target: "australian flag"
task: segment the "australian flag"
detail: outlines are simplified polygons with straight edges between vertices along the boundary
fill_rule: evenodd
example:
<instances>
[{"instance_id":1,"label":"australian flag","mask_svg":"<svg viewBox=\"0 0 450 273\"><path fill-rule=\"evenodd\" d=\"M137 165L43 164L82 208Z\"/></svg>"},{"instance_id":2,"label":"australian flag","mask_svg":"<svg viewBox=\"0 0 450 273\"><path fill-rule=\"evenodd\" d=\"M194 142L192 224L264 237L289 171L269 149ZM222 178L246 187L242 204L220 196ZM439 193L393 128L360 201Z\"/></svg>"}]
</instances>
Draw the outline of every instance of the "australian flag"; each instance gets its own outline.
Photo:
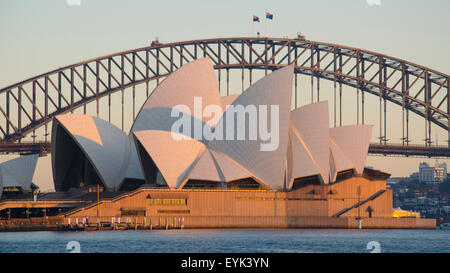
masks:
<instances>
[{"instance_id":1,"label":"australian flag","mask_svg":"<svg viewBox=\"0 0 450 273\"><path fill-rule=\"evenodd\" d=\"M266 19L274 20L273 19L273 14L272 14L268 12L266 12Z\"/></svg>"},{"instance_id":2,"label":"australian flag","mask_svg":"<svg viewBox=\"0 0 450 273\"><path fill-rule=\"evenodd\" d=\"M253 22L260 22L260 20L258 16L253 16Z\"/></svg>"}]
</instances>

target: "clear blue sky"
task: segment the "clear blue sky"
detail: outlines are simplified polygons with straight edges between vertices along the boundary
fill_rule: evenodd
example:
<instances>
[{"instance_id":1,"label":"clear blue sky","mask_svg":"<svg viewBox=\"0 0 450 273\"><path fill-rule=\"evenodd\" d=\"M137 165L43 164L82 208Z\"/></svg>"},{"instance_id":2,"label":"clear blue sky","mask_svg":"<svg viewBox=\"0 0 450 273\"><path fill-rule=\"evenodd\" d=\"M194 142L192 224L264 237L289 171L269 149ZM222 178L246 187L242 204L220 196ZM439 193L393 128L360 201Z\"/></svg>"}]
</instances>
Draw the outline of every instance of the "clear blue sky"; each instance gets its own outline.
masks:
<instances>
[{"instance_id":1,"label":"clear blue sky","mask_svg":"<svg viewBox=\"0 0 450 273\"><path fill-rule=\"evenodd\" d=\"M252 36L252 16L257 15L263 18L266 11L273 13L274 17L268 28L270 37L294 37L299 30L312 40L341 44L379 52L426 66L450 74L450 0L381 0L381 6L369 6L366 0L283 0L188 0L163 1L133 0L81 0L80 6L69 6L66 0L1 0L0 5L0 88L5 86L52 69L91 58L124 50L146 46L157 36L163 42L189 40L202 38ZM406 175L417 169L419 159L407 159L404 166L393 167L391 159L370 157L368 164L391 172L395 175ZM257 30L264 32L266 28L262 19L262 23L255 25Z\"/></svg>"}]
</instances>

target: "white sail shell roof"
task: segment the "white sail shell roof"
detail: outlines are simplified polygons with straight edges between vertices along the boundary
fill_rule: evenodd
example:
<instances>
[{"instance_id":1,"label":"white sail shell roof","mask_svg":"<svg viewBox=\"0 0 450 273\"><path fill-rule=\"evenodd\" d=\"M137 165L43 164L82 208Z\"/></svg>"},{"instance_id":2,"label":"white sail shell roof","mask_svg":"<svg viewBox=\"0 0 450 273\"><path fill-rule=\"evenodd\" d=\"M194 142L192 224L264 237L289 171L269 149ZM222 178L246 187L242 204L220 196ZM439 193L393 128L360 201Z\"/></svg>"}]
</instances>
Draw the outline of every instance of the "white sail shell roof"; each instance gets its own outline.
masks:
<instances>
[{"instance_id":1,"label":"white sail shell roof","mask_svg":"<svg viewBox=\"0 0 450 273\"><path fill-rule=\"evenodd\" d=\"M352 160L348 158L348 157L336 143L330 138L330 171L331 181L335 181L338 172L355 168L355 166Z\"/></svg>"},{"instance_id":2,"label":"white sail shell roof","mask_svg":"<svg viewBox=\"0 0 450 273\"><path fill-rule=\"evenodd\" d=\"M0 164L0 199L2 195L3 188L8 187L20 187L23 191L27 191L30 189L36 166L38 158L38 154L32 155L22 156L18 158L13 159Z\"/></svg>"},{"instance_id":3,"label":"white sail shell roof","mask_svg":"<svg viewBox=\"0 0 450 273\"><path fill-rule=\"evenodd\" d=\"M250 172L255 175L257 179L272 188L277 188L283 185L285 172L285 163L287 152L291 100L293 77L293 66L289 66L275 71L261 79L251 86L245 91L233 102L233 106L237 105L241 105L245 107L249 105L255 105L258 109L263 105L268 105L268 120L271 121L270 108L271 105L279 105L279 140L278 147L272 151L262 151L261 146L265 144L259 136L256 140L238 140L236 133L236 121L234 130L235 134L233 140L211 140L208 144L208 148L224 153L241 165ZM227 113L225 113L222 119L226 118ZM230 111L229 107L226 112Z\"/></svg>"},{"instance_id":4,"label":"white sail shell roof","mask_svg":"<svg viewBox=\"0 0 450 273\"><path fill-rule=\"evenodd\" d=\"M211 150L206 148L201 156L189 173L187 177L189 179L204 180L218 182L231 182L237 180L252 177L256 177L250 173L244 168L237 163L226 155L220 152Z\"/></svg>"},{"instance_id":5,"label":"white sail shell roof","mask_svg":"<svg viewBox=\"0 0 450 273\"><path fill-rule=\"evenodd\" d=\"M169 83L173 81L199 81L195 88L187 88L179 89L176 95L167 90L161 93L162 84L157 88L144 105L132 129L137 138L142 144L164 177L169 187L179 186L188 179L201 179L202 172L205 180L218 181L228 181L241 178L251 177L275 187L282 185L284 178L284 165L287 149L287 139L289 122L293 67L289 67L275 71L259 81L239 96L233 95L220 98L217 85L208 85L210 90L200 91L204 86L197 76L191 79L189 75L193 73L204 73L211 81L216 82L210 61L194 61L188 68L181 68L182 72L168 77L165 82ZM171 108L178 104L184 104L193 108L190 104L194 96L201 97L205 101L222 106L229 104L236 105L277 105L279 109L279 146L275 151L261 151L261 141L243 140L222 140L202 141L211 154L204 151L203 155L191 154L188 150L180 148L173 151L180 157L190 158L192 162L187 162L182 167L168 164L174 158L162 156L157 152L160 148L153 144L143 136L143 132L156 131L163 131L170 132L176 119L170 116ZM193 123L195 119L200 120L200 116L191 115ZM171 137L170 133L158 133L161 137L165 135ZM218 154L218 160L213 154ZM202 170L208 166L208 171ZM187 177L181 175L187 172ZM178 146L179 142L173 145ZM165 88L172 85L168 84ZM171 98L162 98L166 96ZM200 70L196 71L199 66Z\"/></svg>"},{"instance_id":6,"label":"white sail shell roof","mask_svg":"<svg viewBox=\"0 0 450 273\"><path fill-rule=\"evenodd\" d=\"M201 58L185 65L169 75L151 94L143 106L132 127L131 132L139 130L171 130L165 126L173 123L174 119L170 117L171 109L178 105L186 105L193 112L189 113L193 118L206 122L208 119L203 117L202 112L194 112L194 98L202 98L202 104L203 108L207 105L216 105L221 106L221 102L219 90L212 62L209 58ZM153 118L149 119L148 111L152 113Z\"/></svg>"},{"instance_id":7,"label":"white sail shell roof","mask_svg":"<svg viewBox=\"0 0 450 273\"><path fill-rule=\"evenodd\" d=\"M291 125L291 129L289 134L290 138L290 156L288 159L288 183L287 188L291 189L296 178L301 178L314 175L320 175L320 168L318 164L314 159L310 151L305 142L294 125Z\"/></svg>"},{"instance_id":8,"label":"white sail shell roof","mask_svg":"<svg viewBox=\"0 0 450 273\"><path fill-rule=\"evenodd\" d=\"M151 158L163 177L168 187L173 188L183 188L186 183L190 180L201 180L217 182L230 182L236 180L255 176L226 155L218 151L211 150L200 141L190 138L175 140L172 134L180 136L180 134L173 132L154 130L142 130L133 133L139 142ZM147 167L142 164L142 168Z\"/></svg>"},{"instance_id":9,"label":"white sail shell roof","mask_svg":"<svg viewBox=\"0 0 450 273\"><path fill-rule=\"evenodd\" d=\"M144 180L144 177L141 168L138 156L134 142L133 136L129 134L128 138L129 152L128 151L127 161L126 165L128 166L126 172L124 179L125 178Z\"/></svg>"},{"instance_id":10,"label":"white sail shell roof","mask_svg":"<svg viewBox=\"0 0 450 273\"><path fill-rule=\"evenodd\" d=\"M255 177L255 175L251 173L235 161L223 153L217 151L211 150L211 152L219 167L221 171L223 176L224 182L229 182L250 177Z\"/></svg>"},{"instance_id":11,"label":"white sail shell roof","mask_svg":"<svg viewBox=\"0 0 450 273\"><path fill-rule=\"evenodd\" d=\"M201 154L205 148L204 144L192 138L175 139L172 134L178 135L176 134L178 133L158 130L144 130L133 132L137 139L142 145L153 161L164 178L169 188L178 188L185 180L185 173L188 169Z\"/></svg>"},{"instance_id":12,"label":"white sail shell roof","mask_svg":"<svg viewBox=\"0 0 450 273\"><path fill-rule=\"evenodd\" d=\"M135 121L128 136L115 126L103 120L89 116L76 114L56 116L54 124L53 138L58 127L67 131L91 163L108 189L118 189L125 178L143 179L147 166L143 162L143 155L153 170L157 168L156 178L157 184L166 184L171 188L182 188L190 180L201 180L218 182L229 182L246 178L253 178L260 183L273 189L278 189L285 185L288 189L292 188L295 179L314 175L318 175L323 184L334 182L339 171L354 168L357 173L362 173L367 154L372 126L346 126L329 129L328 103L325 101L307 105L291 111L291 99L293 80L293 65L275 71L258 81L240 95L220 96L213 66L209 58L202 58L185 65L168 76L153 92L144 104ZM171 113L176 105L184 105L193 111L186 114L193 128L197 123L212 128L218 124L212 123L199 112L194 111L194 99L201 99L203 108L208 105L217 105L225 114L218 119L224 126L224 136L227 136L227 116L235 106L255 106L260 120L260 106L267 106L269 131L278 129L278 146L273 150L266 151L261 148L270 141L261 139L260 130L256 140L248 139L248 131L244 140L237 139L237 123L232 129L234 133L233 139L195 140L192 134L181 137L177 132L172 132L172 126L180 117L172 117ZM271 105L278 105L279 117L277 124L278 128L271 128L272 112ZM61 176L55 175L55 163L53 158L55 185L62 182ZM52 139L52 145L59 140Z\"/></svg>"},{"instance_id":13,"label":"white sail shell roof","mask_svg":"<svg viewBox=\"0 0 450 273\"><path fill-rule=\"evenodd\" d=\"M200 157L190 171L188 175L188 179L203 180L218 182L225 182L220 168L208 149L205 149Z\"/></svg>"},{"instance_id":14,"label":"white sail shell roof","mask_svg":"<svg viewBox=\"0 0 450 273\"><path fill-rule=\"evenodd\" d=\"M303 140L314 163L317 167L323 183L328 184L329 182L330 167L329 154L329 124L328 105L327 101L310 104L293 110L291 114L291 121L297 131L295 135Z\"/></svg>"},{"instance_id":15,"label":"white sail shell roof","mask_svg":"<svg viewBox=\"0 0 450 273\"><path fill-rule=\"evenodd\" d=\"M348 160L345 159L337 153L332 155L336 156L335 160L336 164L343 164L343 166L338 166L337 170L348 167L348 161L350 160L355 169L358 174L362 174L364 169L365 163L367 157L370 141L372 129L373 125L348 125L350 126L345 126L333 128L330 129L330 137L333 142L339 147Z\"/></svg>"},{"instance_id":16,"label":"white sail shell roof","mask_svg":"<svg viewBox=\"0 0 450 273\"><path fill-rule=\"evenodd\" d=\"M222 96L221 99L222 109L224 113L228 107L228 106L232 105L235 100L239 97L239 94L232 94L234 95Z\"/></svg>"},{"instance_id":17,"label":"white sail shell roof","mask_svg":"<svg viewBox=\"0 0 450 273\"><path fill-rule=\"evenodd\" d=\"M60 181L62 176L57 173L57 171L64 171L62 167L56 170L55 165L55 153L58 153L54 144L61 140L56 139L56 131L59 125L66 130L88 159L92 164L107 190L118 190L127 172L130 159L130 144L128 136L118 128L110 123L98 118L87 115L79 114L67 114L55 117L53 126L52 143L53 147L52 152L52 163L54 172L55 186L64 183L64 181Z\"/></svg>"}]
</instances>

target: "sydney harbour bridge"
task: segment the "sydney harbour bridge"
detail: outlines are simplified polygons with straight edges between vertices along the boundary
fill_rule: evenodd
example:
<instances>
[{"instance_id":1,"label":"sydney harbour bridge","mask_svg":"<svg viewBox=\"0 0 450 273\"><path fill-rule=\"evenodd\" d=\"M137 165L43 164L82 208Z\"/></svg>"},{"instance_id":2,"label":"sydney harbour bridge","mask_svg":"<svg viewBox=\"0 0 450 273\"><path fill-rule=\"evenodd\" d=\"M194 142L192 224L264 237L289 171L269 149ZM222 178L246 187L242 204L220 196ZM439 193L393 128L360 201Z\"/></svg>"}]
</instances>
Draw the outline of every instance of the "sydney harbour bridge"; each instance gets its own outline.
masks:
<instances>
[{"instance_id":1,"label":"sydney harbour bridge","mask_svg":"<svg viewBox=\"0 0 450 273\"><path fill-rule=\"evenodd\" d=\"M343 93L349 93L348 88L354 91L350 95L355 97L357 124L364 124L369 116L378 121L377 142L370 143L369 154L408 156L450 157L450 76L432 69L403 60L367 50L334 44L311 41L300 36L296 39L259 37L249 38L224 38L197 40L169 43L152 42L151 46L121 52L85 61L53 70L0 89L0 153L48 153L51 146L49 142L49 124L56 115L82 109L85 114L89 105L94 106L93 114L99 115L100 109L107 112L107 120L111 122L111 113L121 115L120 127L125 130L124 120L126 115L135 117L143 101L136 101L137 92L144 92L147 97L151 91L151 84L158 84L168 75L185 64L201 57L209 57L214 65L222 92L229 95L231 77L241 82L242 89L255 81L257 72L264 75L289 64L295 64L294 87L294 107L298 106L299 92L309 92L311 101L302 104L318 101L326 95L332 98L329 102L332 116L331 126L343 126L343 109L349 106L343 102ZM400 119L401 133L397 142L389 141L388 123L393 118ZM434 144L432 136L432 124L446 134L445 145ZM419 144L411 144L411 131L422 130L424 137ZM377 111L367 111L368 95L375 96ZM402 109L399 115L389 115L386 104L393 104ZM132 109L125 109L125 92L132 92ZM419 117L424 126L411 125L411 115ZM119 108L111 102L111 96L120 94ZM309 82L307 91L300 83L301 76ZM325 79L333 87L321 89L320 85ZM42 131L43 139L36 139L38 130ZM107 101L101 105L100 100ZM31 141L24 140L31 137Z\"/></svg>"}]
</instances>

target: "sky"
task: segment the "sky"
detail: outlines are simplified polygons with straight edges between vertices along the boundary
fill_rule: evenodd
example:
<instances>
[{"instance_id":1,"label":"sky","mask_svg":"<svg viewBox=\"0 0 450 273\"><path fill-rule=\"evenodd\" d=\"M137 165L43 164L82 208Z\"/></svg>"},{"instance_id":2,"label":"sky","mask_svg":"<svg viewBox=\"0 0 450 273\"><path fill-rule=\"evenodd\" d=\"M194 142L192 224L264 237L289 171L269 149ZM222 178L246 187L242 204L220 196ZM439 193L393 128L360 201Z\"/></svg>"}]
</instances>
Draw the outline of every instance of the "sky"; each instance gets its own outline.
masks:
<instances>
[{"instance_id":1,"label":"sky","mask_svg":"<svg viewBox=\"0 0 450 273\"><path fill-rule=\"evenodd\" d=\"M450 74L450 36L448 31L450 24L450 0L421 1L415 0L379 0L380 5L370 5L378 0L297 0L293 1L283 0L272 1L264 0L180 0L168 1L134 0L123 1L115 0L1 0L0 5L0 88L28 78L73 63L125 50L147 46L157 37L162 43L206 38L254 36L257 30L272 37L295 37L299 31L311 40L340 44L378 52L425 66L447 74ZM418 170L418 162L425 161L435 165L435 159L376 157L369 155L367 165L390 173L394 176L406 176ZM49 189L52 183L49 157L40 159L34 180ZM424 119L412 118L412 138L420 143ZM256 15L263 19L266 11L274 14L274 20L268 24L264 21L258 24L252 23L252 16ZM391 138L393 142L399 142L398 123L388 123L388 131L393 132ZM446 133L434 126L432 132L442 141L448 137ZM367 99L368 113L378 108L375 100ZM355 121L354 115L344 113L344 119L350 123ZM350 108L355 107L349 98L343 102ZM392 115L398 115L398 109L388 108ZM12 156L0 156L0 162L7 160ZM321 83L321 87L325 89L331 86ZM445 161L450 167L450 160ZM378 136L374 133L373 140Z\"/></svg>"}]
</instances>

